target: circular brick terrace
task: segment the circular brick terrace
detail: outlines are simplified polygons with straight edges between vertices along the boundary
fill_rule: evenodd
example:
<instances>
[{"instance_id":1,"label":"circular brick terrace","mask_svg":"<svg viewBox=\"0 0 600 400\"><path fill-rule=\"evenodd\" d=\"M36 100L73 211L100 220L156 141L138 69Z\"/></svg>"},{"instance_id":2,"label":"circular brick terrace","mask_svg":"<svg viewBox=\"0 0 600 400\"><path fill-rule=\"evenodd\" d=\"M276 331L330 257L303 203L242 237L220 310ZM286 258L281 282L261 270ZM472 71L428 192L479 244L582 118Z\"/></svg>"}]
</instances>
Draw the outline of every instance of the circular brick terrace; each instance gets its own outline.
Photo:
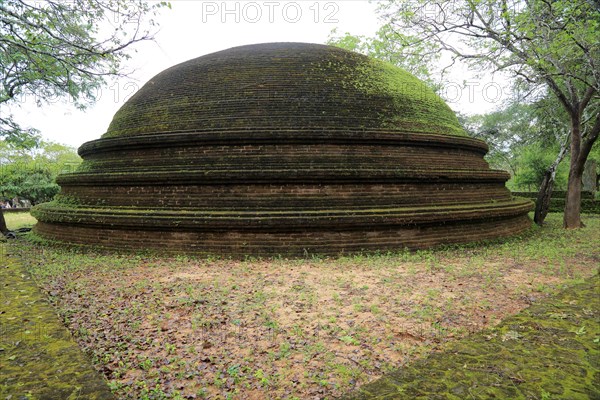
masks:
<instances>
[{"instance_id":1,"label":"circular brick terrace","mask_svg":"<svg viewBox=\"0 0 600 400\"><path fill-rule=\"evenodd\" d=\"M361 55L328 46L294 43L277 43L238 47L194 59L170 68L153 78L119 109L103 138L85 144L78 150L84 161L77 172L59 177L61 192L55 201L34 208L36 234L50 241L124 249L232 255L296 255L391 250L404 247L423 248L446 243L460 243L513 235L529 227L530 201L514 199L505 187L507 172L491 170L483 158L488 149L484 142L467 137L449 107L421 82L405 71Z\"/></svg>"}]
</instances>

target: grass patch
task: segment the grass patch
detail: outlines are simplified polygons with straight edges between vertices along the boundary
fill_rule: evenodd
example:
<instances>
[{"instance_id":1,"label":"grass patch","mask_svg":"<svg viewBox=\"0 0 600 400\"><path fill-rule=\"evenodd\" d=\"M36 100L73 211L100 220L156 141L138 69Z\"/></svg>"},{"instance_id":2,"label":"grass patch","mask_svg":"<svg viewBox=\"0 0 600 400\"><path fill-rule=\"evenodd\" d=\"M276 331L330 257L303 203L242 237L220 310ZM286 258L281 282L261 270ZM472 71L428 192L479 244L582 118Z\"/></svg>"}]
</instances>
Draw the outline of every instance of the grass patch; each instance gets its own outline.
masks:
<instances>
[{"instance_id":1,"label":"grass patch","mask_svg":"<svg viewBox=\"0 0 600 400\"><path fill-rule=\"evenodd\" d=\"M31 216L29 212L11 212L9 213L3 213L7 226L8 230L14 230L22 228L30 228L38 221L32 216Z\"/></svg>"},{"instance_id":2,"label":"grass patch","mask_svg":"<svg viewBox=\"0 0 600 400\"><path fill-rule=\"evenodd\" d=\"M299 260L273 259L250 259L243 261L186 257L161 257L68 251L36 245L19 239L12 244L28 270L47 293L80 345L93 355L97 368L104 372L118 398L235 398L239 399L335 397L440 348L444 344L490 326L570 284L581 281L597 272L600 264L600 216L585 215L586 229L564 231L560 214L551 214L544 228L535 227L521 237L475 245L453 246L435 250Z\"/></svg>"}]
</instances>

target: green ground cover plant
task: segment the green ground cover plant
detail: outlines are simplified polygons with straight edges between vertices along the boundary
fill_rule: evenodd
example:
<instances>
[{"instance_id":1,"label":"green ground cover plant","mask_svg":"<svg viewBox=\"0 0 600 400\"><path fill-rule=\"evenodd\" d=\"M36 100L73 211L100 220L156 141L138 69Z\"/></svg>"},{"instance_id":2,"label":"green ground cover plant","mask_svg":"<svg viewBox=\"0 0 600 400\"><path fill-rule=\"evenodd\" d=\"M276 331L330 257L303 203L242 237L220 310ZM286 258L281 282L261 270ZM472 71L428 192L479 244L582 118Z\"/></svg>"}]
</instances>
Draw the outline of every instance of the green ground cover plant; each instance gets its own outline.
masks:
<instances>
[{"instance_id":1,"label":"green ground cover plant","mask_svg":"<svg viewBox=\"0 0 600 400\"><path fill-rule=\"evenodd\" d=\"M202 398L263 399L334 398L440 349L446 342L455 341L489 327L571 284L581 282L598 272L600 261L600 215L585 215L586 229L563 230L560 214L550 214L547 225L508 240L414 252L408 251L371 255L354 255L335 258L263 259L230 260L216 257L162 257L143 254L116 254L86 249L68 250L23 240L11 242L27 270L46 293L82 348L91 356L97 369L105 374L116 397L125 399Z\"/></svg>"},{"instance_id":2,"label":"green ground cover plant","mask_svg":"<svg viewBox=\"0 0 600 400\"><path fill-rule=\"evenodd\" d=\"M14 230L22 228L29 228L33 226L37 221L34 217L31 216L29 212L13 212L9 213L5 213L5 219L9 230Z\"/></svg>"}]
</instances>

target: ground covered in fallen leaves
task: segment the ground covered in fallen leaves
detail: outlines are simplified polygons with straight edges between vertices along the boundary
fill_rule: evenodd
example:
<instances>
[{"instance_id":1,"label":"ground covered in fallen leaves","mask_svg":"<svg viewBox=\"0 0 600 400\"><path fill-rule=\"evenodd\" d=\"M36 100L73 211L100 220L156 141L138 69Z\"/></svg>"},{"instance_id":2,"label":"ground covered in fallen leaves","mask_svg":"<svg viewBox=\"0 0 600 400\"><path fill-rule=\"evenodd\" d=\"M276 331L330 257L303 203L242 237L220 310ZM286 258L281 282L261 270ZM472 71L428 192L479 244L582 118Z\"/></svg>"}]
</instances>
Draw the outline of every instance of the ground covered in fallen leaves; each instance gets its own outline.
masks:
<instances>
[{"instance_id":1,"label":"ground covered in fallen leaves","mask_svg":"<svg viewBox=\"0 0 600 400\"><path fill-rule=\"evenodd\" d=\"M249 260L242 261L184 257L169 258L138 255L118 255L89 251L69 251L39 246L21 240L14 243L24 265L49 296L81 347L91 354L97 369L105 373L117 398L156 399L166 398L315 399L336 397L434 351L443 344L494 325L549 294L596 274L600 263L600 217L585 216L586 229L571 231L561 229L561 215L551 214L547 225L507 241L426 251L332 258Z\"/></svg>"}]
</instances>

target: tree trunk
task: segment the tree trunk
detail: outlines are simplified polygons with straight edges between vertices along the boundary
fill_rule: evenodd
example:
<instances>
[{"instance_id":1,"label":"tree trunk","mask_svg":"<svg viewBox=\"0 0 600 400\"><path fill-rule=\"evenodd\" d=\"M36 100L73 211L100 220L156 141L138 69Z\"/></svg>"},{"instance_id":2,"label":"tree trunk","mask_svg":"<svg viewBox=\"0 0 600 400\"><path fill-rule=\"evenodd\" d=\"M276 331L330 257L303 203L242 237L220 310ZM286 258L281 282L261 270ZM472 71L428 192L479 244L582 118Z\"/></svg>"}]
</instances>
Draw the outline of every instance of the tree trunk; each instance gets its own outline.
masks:
<instances>
[{"instance_id":1,"label":"tree trunk","mask_svg":"<svg viewBox=\"0 0 600 400\"><path fill-rule=\"evenodd\" d=\"M566 229L576 229L582 227L580 212L581 210L581 199L582 179L584 163L586 157L582 160L580 156L581 146L581 130L580 120L581 116L578 112L574 112L571 116L571 156L569 173L563 224Z\"/></svg>"},{"instance_id":2,"label":"tree trunk","mask_svg":"<svg viewBox=\"0 0 600 400\"><path fill-rule=\"evenodd\" d=\"M6 224L3 211L0 208L0 234L1 232L4 236L5 235L9 232L7 227Z\"/></svg>"},{"instance_id":3,"label":"tree trunk","mask_svg":"<svg viewBox=\"0 0 600 400\"><path fill-rule=\"evenodd\" d=\"M581 198L582 178L582 174L578 172L579 167L577 162L572 161L569 176L564 217L564 227L568 229L575 229L583 227L580 214L581 208Z\"/></svg>"},{"instance_id":4,"label":"tree trunk","mask_svg":"<svg viewBox=\"0 0 600 400\"><path fill-rule=\"evenodd\" d=\"M550 206L551 196L553 188L554 182L554 176L553 171L549 168L545 173L536 201L534 216L534 221L537 225L542 226L545 219L547 215Z\"/></svg>"},{"instance_id":5,"label":"tree trunk","mask_svg":"<svg viewBox=\"0 0 600 400\"><path fill-rule=\"evenodd\" d=\"M536 201L536 205L534 215L534 221L537 225L542 226L550 207L551 196L558 166L565 156L567 151L569 135L567 133L566 139L562 145L558 154L555 160L548 168L545 172Z\"/></svg>"}]
</instances>

